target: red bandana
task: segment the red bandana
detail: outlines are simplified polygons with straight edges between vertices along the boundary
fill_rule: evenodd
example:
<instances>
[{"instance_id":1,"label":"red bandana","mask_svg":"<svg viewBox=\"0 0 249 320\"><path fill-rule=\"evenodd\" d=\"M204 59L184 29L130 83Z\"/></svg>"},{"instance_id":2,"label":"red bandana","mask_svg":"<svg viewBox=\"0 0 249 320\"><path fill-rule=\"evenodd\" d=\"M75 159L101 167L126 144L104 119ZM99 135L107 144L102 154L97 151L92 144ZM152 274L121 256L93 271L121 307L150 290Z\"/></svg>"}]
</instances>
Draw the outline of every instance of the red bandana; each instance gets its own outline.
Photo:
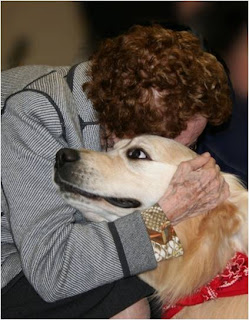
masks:
<instances>
[{"instance_id":1,"label":"red bandana","mask_svg":"<svg viewBox=\"0 0 249 320\"><path fill-rule=\"evenodd\" d=\"M209 284L200 289L194 294L180 300L173 306L168 306L164 305L161 318L164 319L170 319L177 313L185 307L202 303L206 301L216 299L222 297L226 297L238 295L247 294L248 292L248 257L242 253L237 253L228 263L222 274L217 275Z\"/></svg>"}]
</instances>

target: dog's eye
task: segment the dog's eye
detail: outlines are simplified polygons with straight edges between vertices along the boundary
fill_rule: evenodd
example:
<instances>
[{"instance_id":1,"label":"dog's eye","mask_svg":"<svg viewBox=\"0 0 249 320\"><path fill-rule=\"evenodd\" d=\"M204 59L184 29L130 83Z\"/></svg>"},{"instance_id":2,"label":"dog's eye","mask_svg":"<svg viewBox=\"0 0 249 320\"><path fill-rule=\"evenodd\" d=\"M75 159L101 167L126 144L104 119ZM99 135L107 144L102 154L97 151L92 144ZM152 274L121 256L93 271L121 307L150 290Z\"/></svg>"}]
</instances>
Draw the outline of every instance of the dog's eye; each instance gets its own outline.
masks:
<instances>
[{"instance_id":1,"label":"dog's eye","mask_svg":"<svg viewBox=\"0 0 249 320\"><path fill-rule=\"evenodd\" d=\"M127 157L131 159L144 159L151 160L150 156L143 150L138 148L134 148L127 151Z\"/></svg>"}]
</instances>

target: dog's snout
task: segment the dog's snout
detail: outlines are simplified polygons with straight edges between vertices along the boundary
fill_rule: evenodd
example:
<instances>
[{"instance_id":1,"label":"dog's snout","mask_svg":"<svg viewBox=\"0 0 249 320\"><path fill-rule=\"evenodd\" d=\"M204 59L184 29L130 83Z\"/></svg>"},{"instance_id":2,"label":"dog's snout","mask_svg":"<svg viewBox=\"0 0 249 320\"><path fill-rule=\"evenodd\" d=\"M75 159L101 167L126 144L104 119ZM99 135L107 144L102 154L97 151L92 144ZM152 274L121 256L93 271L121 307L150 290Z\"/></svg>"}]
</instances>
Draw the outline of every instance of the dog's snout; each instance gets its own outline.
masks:
<instances>
[{"instance_id":1,"label":"dog's snout","mask_svg":"<svg viewBox=\"0 0 249 320\"><path fill-rule=\"evenodd\" d=\"M79 154L77 150L67 148L63 148L58 151L56 155L56 167L58 168L62 166L66 163L70 162L74 162L80 159L80 158Z\"/></svg>"}]
</instances>

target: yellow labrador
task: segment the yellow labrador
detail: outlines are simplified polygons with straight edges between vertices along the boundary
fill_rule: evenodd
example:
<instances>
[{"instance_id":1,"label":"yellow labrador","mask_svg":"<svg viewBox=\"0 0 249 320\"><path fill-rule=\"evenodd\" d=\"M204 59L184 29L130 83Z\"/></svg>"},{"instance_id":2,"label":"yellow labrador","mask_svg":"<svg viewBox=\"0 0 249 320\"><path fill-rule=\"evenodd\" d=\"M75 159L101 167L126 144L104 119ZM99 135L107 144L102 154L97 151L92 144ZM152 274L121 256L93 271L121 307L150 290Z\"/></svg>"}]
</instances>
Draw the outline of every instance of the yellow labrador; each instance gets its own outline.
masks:
<instances>
[{"instance_id":1,"label":"yellow labrador","mask_svg":"<svg viewBox=\"0 0 249 320\"><path fill-rule=\"evenodd\" d=\"M57 153L57 164L55 172L55 181L59 188L62 195L67 202L83 212L92 221L111 221L135 211L145 209L156 203L163 195L180 162L195 158L196 154L186 147L172 140L150 135L143 135L130 140L126 139L117 143L112 151L106 153L102 153L86 150L79 150L63 149ZM182 244L184 251L183 256L160 262L155 270L140 275L141 278L155 288L163 304L167 306L173 305L181 299L194 293L207 284L221 272L236 252L247 253L247 245L248 241L247 232L247 191L239 182L235 176L228 174L223 174L229 185L231 194L228 200L213 210L182 222L175 226L175 230ZM247 294L228 297L223 297L192 306L185 307L175 314L174 318L247 318ZM64 163L67 161L66 165L60 166L60 162Z\"/></svg>"}]
</instances>

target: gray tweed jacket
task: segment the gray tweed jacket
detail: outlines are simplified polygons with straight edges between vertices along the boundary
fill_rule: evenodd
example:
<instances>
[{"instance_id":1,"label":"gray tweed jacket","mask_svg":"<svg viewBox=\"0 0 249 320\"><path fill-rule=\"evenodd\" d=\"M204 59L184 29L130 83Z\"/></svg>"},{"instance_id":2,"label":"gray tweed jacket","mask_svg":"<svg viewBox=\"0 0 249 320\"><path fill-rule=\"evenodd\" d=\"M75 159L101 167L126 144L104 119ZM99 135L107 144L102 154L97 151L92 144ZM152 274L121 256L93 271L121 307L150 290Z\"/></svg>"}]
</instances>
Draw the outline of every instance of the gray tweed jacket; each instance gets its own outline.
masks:
<instances>
[{"instance_id":1,"label":"gray tweed jacket","mask_svg":"<svg viewBox=\"0 0 249 320\"><path fill-rule=\"evenodd\" d=\"M51 302L87 291L104 284L154 268L156 264L152 247L140 214L136 212L111 223L89 223L80 212L66 204L59 194L52 180L55 155L58 150L64 147L100 150L99 128L95 113L90 102L86 97L82 89L82 84L87 80L86 71L89 63L82 63L71 68L67 67L31 66L12 69L2 73L2 288L22 271L38 293L44 300Z\"/></svg>"}]
</instances>

